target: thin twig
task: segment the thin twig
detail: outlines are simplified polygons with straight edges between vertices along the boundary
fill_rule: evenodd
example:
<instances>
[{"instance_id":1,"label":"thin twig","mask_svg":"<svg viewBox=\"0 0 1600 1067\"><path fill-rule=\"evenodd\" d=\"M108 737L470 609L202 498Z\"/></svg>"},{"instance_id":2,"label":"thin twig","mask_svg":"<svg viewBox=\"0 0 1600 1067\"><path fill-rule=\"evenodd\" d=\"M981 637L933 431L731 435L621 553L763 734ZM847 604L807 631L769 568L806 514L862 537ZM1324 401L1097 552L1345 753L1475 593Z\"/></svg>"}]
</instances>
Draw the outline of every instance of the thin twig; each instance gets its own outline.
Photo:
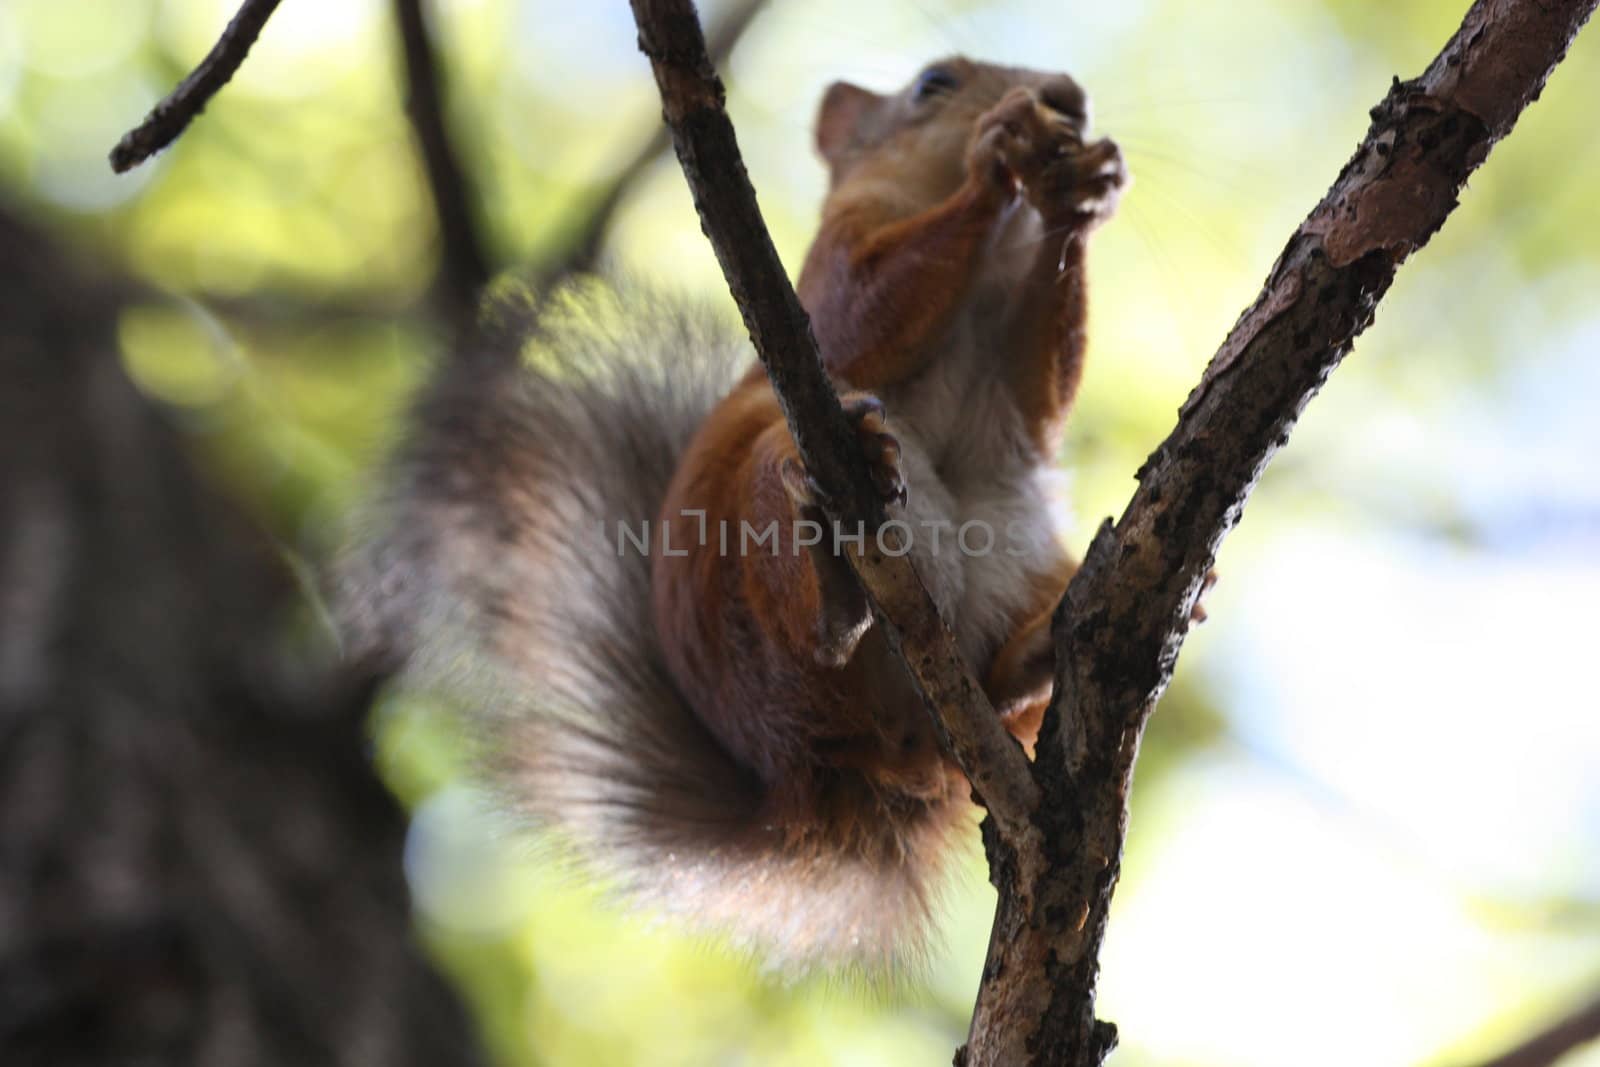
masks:
<instances>
[{"instance_id":1,"label":"thin twig","mask_svg":"<svg viewBox=\"0 0 1600 1067\"><path fill-rule=\"evenodd\" d=\"M110 153L110 163L115 172L122 173L139 164L174 141L240 67L280 0L245 0L205 58L172 92L155 106L142 123L124 135Z\"/></svg>"},{"instance_id":2,"label":"thin twig","mask_svg":"<svg viewBox=\"0 0 1600 1067\"><path fill-rule=\"evenodd\" d=\"M834 519L849 527L881 528L885 517L859 448L824 372L807 317L781 265L761 215L724 106L724 90L710 63L696 13L690 0L632 0L642 50L650 58L680 162L691 189L699 216L780 402L806 468L828 500L841 502ZM947 743L1004 838L1019 847L1033 832L1031 817L1040 795L1021 748L1010 737L965 663L907 555L889 556L870 538L861 557L849 557L873 603L876 617L927 702Z\"/></svg>"},{"instance_id":3,"label":"thin twig","mask_svg":"<svg viewBox=\"0 0 1600 1067\"><path fill-rule=\"evenodd\" d=\"M1598 0L1477 0L1456 34L1420 78L1395 85L1373 113L1370 130L1323 200L1291 237L1255 303L1240 318L1181 411L1178 425L1139 472L1140 485L1120 521L1102 526L1056 617L1056 694L1039 742L1036 770L1046 795L1039 821L1055 863L1033 866L1044 878L1003 886L965 1064L1100 1064L1115 1040L1115 1029L1093 1016L1098 957L1121 860L1133 766L1144 725L1171 673L1206 573L1271 455L1286 441L1300 412L1364 330L1403 260L1426 243L1454 208L1464 183L1539 92Z\"/></svg>"},{"instance_id":4,"label":"thin twig","mask_svg":"<svg viewBox=\"0 0 1600 1067\"><path fill-rule=\"evenodd\" d=\"M478 202L457 156L444 114L444 77L428 26L422 0L393 0L393 10L401 41L406 79L406 109L421 155L439 227L441 256L439 284L454 316L469 319L476 305L480 291L493 274L475 208Z\"/></svg>"}]
</instances>

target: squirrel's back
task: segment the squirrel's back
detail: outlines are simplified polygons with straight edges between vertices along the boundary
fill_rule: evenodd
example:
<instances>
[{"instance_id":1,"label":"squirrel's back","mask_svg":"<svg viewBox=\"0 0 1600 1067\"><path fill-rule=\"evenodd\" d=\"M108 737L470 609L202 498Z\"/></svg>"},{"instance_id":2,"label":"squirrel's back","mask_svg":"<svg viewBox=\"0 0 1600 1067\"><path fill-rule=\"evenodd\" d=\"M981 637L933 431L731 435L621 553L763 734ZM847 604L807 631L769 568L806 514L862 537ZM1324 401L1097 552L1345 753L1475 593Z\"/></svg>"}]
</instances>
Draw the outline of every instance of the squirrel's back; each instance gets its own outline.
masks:
<instances>
[{"instance_id":1,"label":"squirrel's back","mask_svg":"<svg viewBox=\"0 0 1600 1067\"><path fill-rule=\"evenodd\" d=\"M446 690L477 743L487 784L508 810L564 840L583 863L630 899L731 937L737 945L796 966L858 964L874 971L918 953L945 837L967 810L963 803L935 812L914 837L846 851L771 820L761 781L731 758L674 687L650 611L651 557L628 538L651 526L692 433L750 363L749 343L714 315L635 290L553 301L555 310L519 327L516 314L440 366L414 404L380 499L370 508L342 579L345 614L363 649L403 660L413 680Z\"/></svg>"}]
</instances>

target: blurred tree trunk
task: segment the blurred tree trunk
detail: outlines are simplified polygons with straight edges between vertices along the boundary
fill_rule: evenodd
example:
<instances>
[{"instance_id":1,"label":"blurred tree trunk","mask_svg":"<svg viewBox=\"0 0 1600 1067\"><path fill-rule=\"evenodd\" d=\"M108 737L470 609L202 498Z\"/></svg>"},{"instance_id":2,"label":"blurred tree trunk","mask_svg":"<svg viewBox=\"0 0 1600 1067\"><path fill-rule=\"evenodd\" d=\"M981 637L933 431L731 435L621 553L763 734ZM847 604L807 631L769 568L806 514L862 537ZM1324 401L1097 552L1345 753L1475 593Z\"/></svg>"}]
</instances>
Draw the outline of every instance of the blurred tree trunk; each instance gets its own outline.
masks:
<instances>
[{"instance_id":1,"label":"blurred tree trunk","mask_svg":"<svg viewBox=\"0 0 1600 1067\"><path fill-rule=\"evenodd\" d=\"M449 1065L479 1062L470 1022L414 944L401 863L405 818L368 765L363 721L374 682L272 655L295 592L271 546L190 470L171 430L122 374L116 355L116 315L128 291L81 271L14 216L0 209L0 255L9 266L0 294L0 1062L7 1064Z\"/></svg>"}]
</instances>

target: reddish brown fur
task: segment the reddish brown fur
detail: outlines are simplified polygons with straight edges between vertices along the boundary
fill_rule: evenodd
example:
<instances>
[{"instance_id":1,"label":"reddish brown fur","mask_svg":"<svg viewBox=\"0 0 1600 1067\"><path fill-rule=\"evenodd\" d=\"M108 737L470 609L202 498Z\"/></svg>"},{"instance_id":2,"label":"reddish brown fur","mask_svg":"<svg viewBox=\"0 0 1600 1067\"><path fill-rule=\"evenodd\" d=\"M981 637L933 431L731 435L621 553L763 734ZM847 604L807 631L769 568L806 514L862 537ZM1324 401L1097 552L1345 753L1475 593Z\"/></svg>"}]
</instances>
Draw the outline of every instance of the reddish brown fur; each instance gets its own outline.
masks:
<instances>
[{"instance_id":1,"label":"reddish brown fur","mask_svg":"<svg viewBox=\"0 0 1600 1067\"><path fill-rule=\"evenodd\" d=\"M831 189L798 285L829 372L842 387L881 392L912 381L948 354L948 334L957 315L972 312L976 283L1010 210L1024 197L1056 239L1039 241L1014 290L1014 306L991 340L1002 356L991 372L1006 383L1039 467L1050 463L1081 375L1085 315L1084 236L1107 213L1123 178L1114 145L1082 145L1085 99L1071 79L957 60L940 64L957 87L930 106L908 91L887 98L843 83L830 89L817 124L817 142L831 170ZM966 794L961 778L939 750L928 715L873 625L843 667L823 666L823 589L813 557L790 544L796 506L783 486L782 464L798 457L766 378L754 370L706 421L684 457L660 513L675 548L694 546L701 520L680 512L704 509L710 549L654 558L655 617L671 670L697 713L738 760L758 774L767 792L767 815L791 841L824 842L870 859L902 859L935 846ZM1030 745L1049 694L1048 618L1076 564L1064 555L1042 575L990 661L976 664L1013 733ZM781 532L779 550L717 551L717 531L724 522L736 540L742 520L758 528L775 519Z\"/></svg>"}]
</instances>

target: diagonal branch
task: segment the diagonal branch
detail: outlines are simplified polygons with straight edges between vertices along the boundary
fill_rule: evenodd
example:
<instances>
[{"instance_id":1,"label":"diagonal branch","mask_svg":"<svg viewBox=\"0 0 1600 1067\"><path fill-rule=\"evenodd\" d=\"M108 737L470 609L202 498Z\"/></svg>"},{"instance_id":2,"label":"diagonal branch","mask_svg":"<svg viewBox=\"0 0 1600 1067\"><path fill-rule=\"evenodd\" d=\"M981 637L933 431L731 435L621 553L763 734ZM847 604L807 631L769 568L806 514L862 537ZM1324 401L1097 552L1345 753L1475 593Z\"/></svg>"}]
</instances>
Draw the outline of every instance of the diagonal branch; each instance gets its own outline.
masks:
<instances>
[{"instance_id":1,"label":"diagonal branch","mask_svg":"<svg viewBox=\"0 0 1600 1067\"><path fill-rule=\"evenodd\" d=\"M642 50L650 58L680 162L691 189L699 216L780 402L804 463L827 499L841 503L833 518L852 529L859 520L869 529L881 529L885 516L862 457L819 358L808 320L783 269L763 221L725 109L723 87L712 68L691 0L632 0ZM1034 834L1031 816L1041 796L1021 748L1009 737L961 656L907 555L889 556L870 536L861 556L851 558L879 622L930 707L947 742L1004 839L1021 853Z\"/></svg>"},{"instance_id":2,"label":"diagonal branch","mask_svg":"<svg viewBox=\"0 0 1600 1067\"><path fill-rule=\"evenodd\" d=\"M169 95L159 102L139 125L124 135L110 153L110 163L116 173L126 172L170 144L204 108L208 101L233 77L281 0L245 0L205 58Z\"/></svg>"},{"instance_id":3,"label":"diagonal branch","mask_svg":"<svg viewBox=\"0 0 1600 1067\"><path fill-rule=\"evenodd\" d=\"M1039 744L1041 827L1053 863L1021 867L1046 873L1038 883L1003 887L983 984L969 1037L967 1064L1098 1064L1114 1042L1114 1028L1093 1018L1098 954L1120 865L1132 771L1143 726L1170 676L1196 597L1221 541L1238 519L1251 489L1301 412L1367 325L1401 262L1427 242L1454 208L1465 181L1540 91L1598 0L1477 0L1452 39L1420 78L1395 84L1373 112L1370 130L1325 197L1291 237L1255 303L1241 316L1180 412L1179 424L1139 472L1140 485L1120 521L1102 526L1056 617L1057 692Z\"/></svg>"},{"instance_id":4,"label":"diagonal branch","mask_svg":"<svg viewBox=\"0 0 1600 1067\"><path fill-rule=\"evenodd\" d=\"M485 249L470 183L457 157L444 115L443 73L437 58L422 0L393 0L393 12L400 35L406 79L406 109L421 155L439 227L441 254L439 284L452 316L468 321L475 310L479 292L492 275L491 262Z\"/></svg>"},{"instance_id":5,"label":"diagonal branch","mask_svg":"<svg viewBox=\"0 0 1600 1067\"><path fill-rule=\"evenodd\" d=\"M1549 1067L1577 1048L1600 1039L1600 996L1531 1036L1515 1047L1484 1063L1480 1067Z\"/></svg>"}]
</instances>

